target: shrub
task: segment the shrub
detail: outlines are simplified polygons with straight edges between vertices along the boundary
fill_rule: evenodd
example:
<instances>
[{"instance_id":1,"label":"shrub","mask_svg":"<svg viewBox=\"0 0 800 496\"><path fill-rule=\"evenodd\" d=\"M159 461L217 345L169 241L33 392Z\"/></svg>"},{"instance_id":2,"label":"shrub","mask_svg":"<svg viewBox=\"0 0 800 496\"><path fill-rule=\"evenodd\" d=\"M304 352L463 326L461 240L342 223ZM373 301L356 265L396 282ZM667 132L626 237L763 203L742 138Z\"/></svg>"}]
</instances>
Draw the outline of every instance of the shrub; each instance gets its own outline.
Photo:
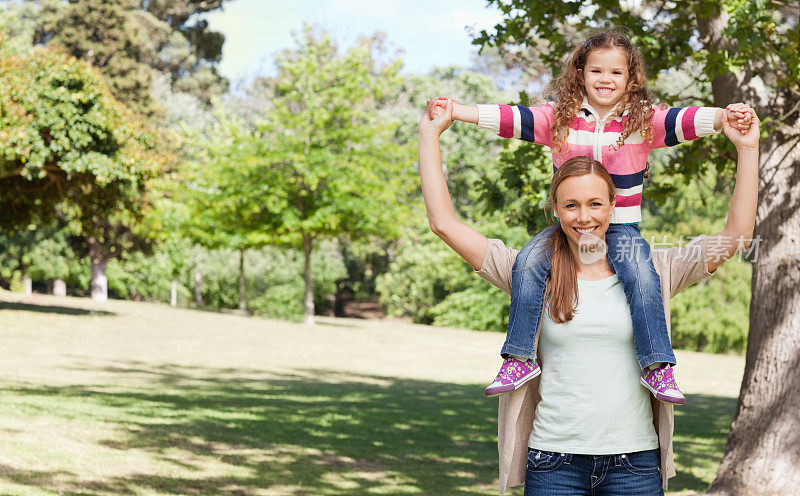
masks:
<instances>
[{"instance_id":1,"label":"shrub","mask_svg":"<svg viewBox=\"0 0 800 496\"><path fill-rule=\"evenodd\" d=\"M671 313L672 343L674 348L719 353L732 351L744 352L746 348L749 325L750 283L752 269L750 263L731 260L721 266L714 277L707 282L690 287L672 300Z\"/></svg>"}]
</instances>

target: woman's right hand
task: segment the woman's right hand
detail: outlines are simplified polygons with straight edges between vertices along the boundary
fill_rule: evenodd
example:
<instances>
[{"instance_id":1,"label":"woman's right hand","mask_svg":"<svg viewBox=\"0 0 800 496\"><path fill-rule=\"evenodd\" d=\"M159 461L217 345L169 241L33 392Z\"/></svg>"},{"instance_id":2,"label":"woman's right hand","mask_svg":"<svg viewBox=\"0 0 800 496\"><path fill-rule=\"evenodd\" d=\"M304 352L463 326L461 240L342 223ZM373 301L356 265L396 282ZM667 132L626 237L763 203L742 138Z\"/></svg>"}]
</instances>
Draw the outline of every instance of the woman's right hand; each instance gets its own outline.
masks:
<instances>
[{"instance_id":1,"label":"woman's right hand","mask_svg":"<svg viewBox=\"0 0 800 496\"><path fill-rule=\"evenodd\" d=\"M438 138L453 122L453 101L448 99L443 112L439 112L435 118L431 118L430 113L426 110L421 119L419 125L419 133L432 134Z\"/></svg>"},{"instance_id":2,"label":"woman's right hand","mask_svg":"<svg viewBox=\"0 0 800 496\"><path fill-rule=\"evenodd\" d=\"M738 103L740 104L733 104L728 106L728 110L749 115L749 129L743 132L736 128L726 119L723 122L723 130L726 135L738 150L751 149L758 150L760 133L760 121L754 110L749 105Z\"/></svg>"}]
</instances>

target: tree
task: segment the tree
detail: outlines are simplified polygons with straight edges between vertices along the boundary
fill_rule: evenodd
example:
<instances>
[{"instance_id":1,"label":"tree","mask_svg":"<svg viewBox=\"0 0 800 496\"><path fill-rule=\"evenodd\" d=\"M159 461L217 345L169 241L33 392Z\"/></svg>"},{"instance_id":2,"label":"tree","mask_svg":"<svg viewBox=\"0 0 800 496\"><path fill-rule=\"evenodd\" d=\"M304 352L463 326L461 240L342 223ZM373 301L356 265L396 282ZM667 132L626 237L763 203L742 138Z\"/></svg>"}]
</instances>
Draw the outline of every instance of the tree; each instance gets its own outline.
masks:
<instances>
[{"instance_id":1,"label":"tree","mask_svg":"<svg viewBox=\"0 0 800 496\"><path fill-rule=\"evenodd\" d=\"M0 224L6 228L25 227L38 219L46 221L56 218L58 212L71 222L76 222L85 240L85 251L92 260L92 294L105 298L104 268L107 261L133 242L133 230L124 224L136 225L142 215L148 180L157 174L164 158L153 151L154 137L133 114L113 98L100 75L85 63L53 49L36 49L26 58L12 56L0 61L0 77L5 82L0 88L0 105L4 110L0 118Z\"/></svg>"},{"instance_id":2,"label":"tree","mask_svg":"<svg viewBox=\"0 0 800 496\"><path fill-rule=\"evenodd\" d=\"M548 48L539 57L555 69L582 26L622 25L628 28L653 73L683 71L691 86L688 95L677 85L659 95L667 102L699 101L720 106L740 100L754 105L763 122L761 149L761 194L758 208L756 234L760 248L753 262L752 293L745 373L725 456L708 494L721 495L765 495L792 494L800 484L800 416L800 311L800 250L796 249L800 233L800 190L795 186L800 178L800 93L797 89L800 78L800 7L796 3L766 0L681 2L649 2L583 1L542 4L536 2L491 0L506 16L493 34L483 31L473 42L483 46L495 45L512 53L515 45L530 45L545 38ZM672 174L697 174L715 165L721 174L731 165L724 148L703 146L680 147L675 167L666 171Z\"/></svg>"},{"instance_id":3,"label":"tree","mask_svg":"<svg viewBox=\"0 0 800 496\"><path fill-rule=\"evenodd\" d=\"M253 133L240 121L220 114L219 120L210 130L194 133L195 148L200 148L196 157L191 158L182 168L181 191L178 195L183 201L183 205L173 207L172 212L180 211L178 224L186 237L209 249L227 248L237 250L239 259L239 309L243 311L247 308L245 258L248 250L279 242L278 238L271 235L268 227L252 217L262 208L264 200L260 183L266 179L261 174L263 158L253 150Z\"/></svg>"},{"instance_id":4,"label":"tree","mask_svg":"<svg viewBox=\"0 0 800 496\"><path fill-rule=\"evenodd\" d=\"M155 0L147 1L125 0L71 0L66 3L55 0L26 0L22 5L12 4L4 8L10 19L8 25L16 41L39 45L50 43L62 46L72 55L93 64L108 78L113 94L127 105L146 116L157 116L161 111L150 96L153 76L158 73L168 75L173 90L197 96L208 105L212 97L220 95L227 89L228 81L218 73L217 65L221 58L224 35L209 29L207 21L200 19L195 15L221 8L223 0L194 1L186 0Z\"/></svg>"},{"instance_id":5,"label":"tree","mask_svg":"<svg viewBox=\"0 0 800 496\"><path fill-rule=\"evenodd\" d=\"M219 74L217 66L221 59L223 46L225 38L223 34L210 30L207 20L198 19L198 15L222 8L223 0L151 0L141 2L142 9L166 25L170 30L158 29L161 35L153 38L156 56L150 65L159 72L169 74L175 91L191 94L208 104L212 97L223 94L227 90L228 80Z\"/></svg>"},{"instance_id":6,"label":"tree","mask_svg":"<svg viewBox=\"0 0 800 496\"><path fill-rule=\"evenodd\" d=\"M116 98L143 115L152 116L157 112L150 94L153 71L148 62L153 57L148 30L139 13L135 0L73 0L59 9L44 14L38 41L61 46L71 55L87 62L98 69L106 78L112 93Z\"/></svg>"},{"instance_id":7,"label":"tree","mask_svg":"<svg viewBox=\"0 0 800 496\"><path fill-rule=\"evenodd\" d=\"M311 257L317 240L344 235L352 239L396 236L409 207L396 200L405 198L413 184L412 151L395 140L398 124L396 120L379 114L380 110L396 97L400 80L398 60L381 61L383 53L380 37L360 41L344 53L340 53L328 35L307 26L298 38L296 47L278 56L272 108L265 121L255 123L255 131L244 133L230 147L240 151L239 167L252 181L233 201L241 201L242 223L257 227L283 245L302 249L304 258L304 313L306 323L313 323L314 307L312 288Z\"/></svg>"},{"instance_id":8,"label":"tree","mask_svg":"<svg viewBox=\"0 0 800 496\"><path fill-rule=\"evenodd\" d=\"M32 291L32 278L30 272L30 268L34 263L33 251L38 244L47 238L42 231L37 230L35 225L3 231L0 236L0 267L7 268L18 271L20 275L26 296L30 296Z\"/></svg>"}]
</instances>

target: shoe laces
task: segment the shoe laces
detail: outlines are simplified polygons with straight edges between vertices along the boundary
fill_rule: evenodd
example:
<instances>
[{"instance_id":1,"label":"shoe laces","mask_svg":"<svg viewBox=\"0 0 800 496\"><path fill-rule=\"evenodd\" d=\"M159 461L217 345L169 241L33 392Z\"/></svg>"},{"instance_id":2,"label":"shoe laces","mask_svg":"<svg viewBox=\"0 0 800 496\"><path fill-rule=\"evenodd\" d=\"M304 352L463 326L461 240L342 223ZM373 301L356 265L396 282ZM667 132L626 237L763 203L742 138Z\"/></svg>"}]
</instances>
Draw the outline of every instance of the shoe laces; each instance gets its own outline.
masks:
<instances>
[{"instance_id":1,"label":"shoe laces","mask_svg":"<svg viewBox=\"0 0 800 496\"><path fill-rule=\"evenodd\" d=\"M668 370L668 366L664 366L656 369L656 376L660 382L665 382L668 384L674 383L674 379L672 377L671 370Z\"/></svg>"},{"instance_id":2,"label":"shoe laces","mask_svg":"<svg viewBox=\"0 0 800 496\"><path fill-rule=\"evenodd\" d=\"M516 367L516 364L512 361L509 360L504 362L504 363L501 367L495 379L495 381L500 380L503 376Z\"/></svg>"}]
</instances>

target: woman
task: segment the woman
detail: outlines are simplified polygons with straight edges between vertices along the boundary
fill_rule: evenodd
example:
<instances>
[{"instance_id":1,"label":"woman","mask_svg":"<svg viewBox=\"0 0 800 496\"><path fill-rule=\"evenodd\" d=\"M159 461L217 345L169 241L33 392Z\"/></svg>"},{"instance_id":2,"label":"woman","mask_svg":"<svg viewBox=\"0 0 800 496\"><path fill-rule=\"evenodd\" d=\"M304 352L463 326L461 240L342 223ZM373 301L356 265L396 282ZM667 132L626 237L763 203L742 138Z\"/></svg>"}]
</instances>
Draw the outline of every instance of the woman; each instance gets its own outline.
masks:
<instances>
[{"instance_id":1,"label":"woman","mask_svg":"<svg viewBox=\"0 0 800 496\"><path fill-rule=\"evenodd\" d=\"M614 206L614 186L602 165L585 157L562 165L551 183L551 202L560 226L549 241L553 246L552 276L547 288L549 310L541 320L534 349L541 343L542 375L499 400L500 494L508 487L526 483L525 495L635 494L644 496L662 495L675 471L672 449L673 406L653 399L639 384L639 372L633 348L632 326L625 295L601 248ZM653 261L660 278L665 312L669 316L668 299L690 285L708 277L753 234L757 194L759 120L748 106L740 107L753 117L753 124L745 135L725 124L723 129L738 151L736 182L725 229L715 236L701 236L685 247L653 251ZM420 175L430 228L485 278L508 293L511 287L512 269L517 251L506 247L500 240L490 240L457 220L442 172L438 137L452 122L452 103L448 102L443 114L432 120L426 112L419 125Z\"/></svg>"}]
</instances>

